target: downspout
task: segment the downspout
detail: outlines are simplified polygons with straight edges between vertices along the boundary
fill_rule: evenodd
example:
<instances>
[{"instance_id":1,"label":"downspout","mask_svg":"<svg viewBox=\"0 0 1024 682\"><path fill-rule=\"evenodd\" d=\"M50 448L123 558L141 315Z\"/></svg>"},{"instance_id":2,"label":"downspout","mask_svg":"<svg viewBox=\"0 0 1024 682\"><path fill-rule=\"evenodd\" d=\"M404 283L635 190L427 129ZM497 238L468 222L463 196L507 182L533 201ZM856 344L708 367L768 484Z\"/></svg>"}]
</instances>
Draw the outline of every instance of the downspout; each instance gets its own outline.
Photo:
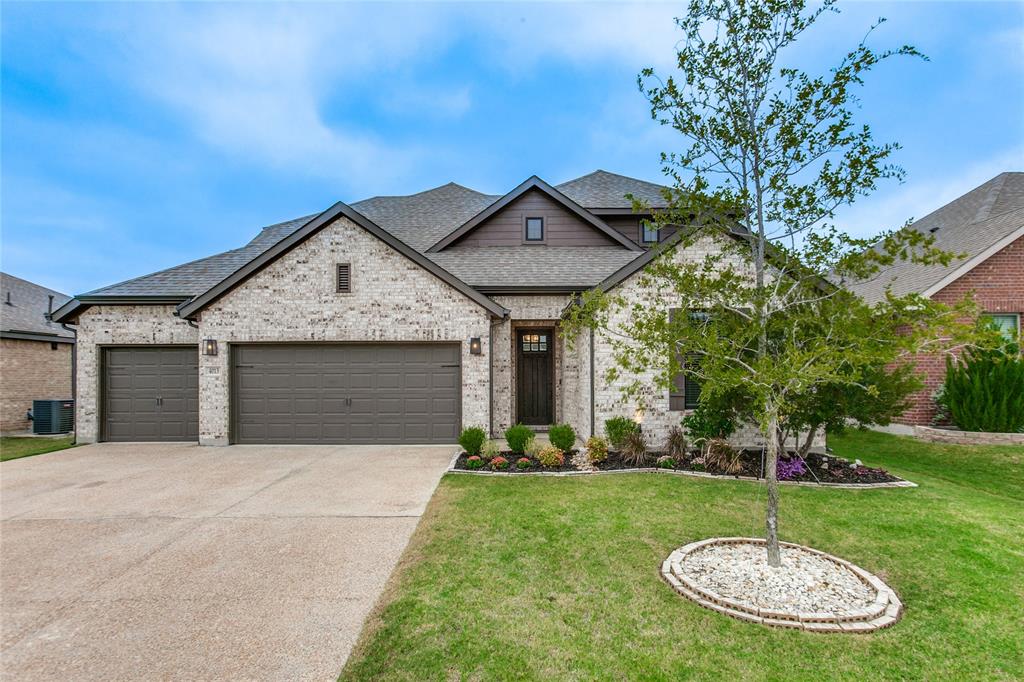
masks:
<instances>
[{"instance_id":1,"label":"downspout","mask_svg":"<svg viewBox=\"0 0 1024 682\"><path fill-rule=\"evenodd\" d=\"M589 351L590 357L590 420L591 437L596 435L596 408L595 385L595 334L592 327L590 330L590 347Z\"/></svg>"}]
</instances>

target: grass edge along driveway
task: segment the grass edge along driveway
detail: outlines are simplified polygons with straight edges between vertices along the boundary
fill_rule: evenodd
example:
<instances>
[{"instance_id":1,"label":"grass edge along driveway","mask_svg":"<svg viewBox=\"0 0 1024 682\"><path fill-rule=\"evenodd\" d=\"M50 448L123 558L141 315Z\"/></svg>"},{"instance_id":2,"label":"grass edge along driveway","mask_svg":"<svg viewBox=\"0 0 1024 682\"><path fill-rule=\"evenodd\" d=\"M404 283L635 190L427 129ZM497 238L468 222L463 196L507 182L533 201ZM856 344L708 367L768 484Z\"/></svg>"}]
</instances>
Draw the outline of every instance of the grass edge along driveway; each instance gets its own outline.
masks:
<instances>
[{"instance_id":1,"label":"grass edge along driveway","mask_svg":"<svg viewBox=\"0 0 1024 682\"><path fill-rule=\"evenodd\" d=\"M0 461L7 461L67 449L75 446L73 435L58 438L38 437L0 437Z\"/></svg>"},{"instance_id":2,"label":"grass edge along driveway","mask_svg":"<svg viewBox=\"0 0 1024 682\"><path fill-rule=\"evenodd\" d=\"M779 679L1018 679L1023 677L1024 565L1024 448L938 445L874 432L854 432L829 440L838 454L885 467L921 485L914 489L849 490L783 487L781 510L781 538L829 551L873 571L895 588L906 605L905 617L892 628L869 635L828 635L764 628L708 611L679 597L657 577L659 564L674 547L708 536L761 534L763 522L764 488L748 482L644 474L569 478L445 476L340 679L701 679L708 678Z\"/></svg>"}]
</instances>

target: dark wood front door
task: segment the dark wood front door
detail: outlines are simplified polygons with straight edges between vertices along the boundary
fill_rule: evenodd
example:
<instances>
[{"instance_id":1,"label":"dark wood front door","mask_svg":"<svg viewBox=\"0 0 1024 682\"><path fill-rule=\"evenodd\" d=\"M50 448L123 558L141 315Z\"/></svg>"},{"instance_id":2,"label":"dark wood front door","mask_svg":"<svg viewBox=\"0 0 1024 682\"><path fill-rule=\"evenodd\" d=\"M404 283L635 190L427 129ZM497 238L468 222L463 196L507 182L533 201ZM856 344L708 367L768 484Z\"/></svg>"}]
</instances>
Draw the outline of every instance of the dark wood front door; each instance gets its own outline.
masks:
<instances>
[{"instance_id":1,"label":"dark wood front door","mask_svg":"<svg viewBox=\"0 0 1024 682\"><path fill-rule=\"evenodd\" d=\"M553 362L554 338L552 329L522 329L517 331L517 420L521 423L529 425L547 425L553 422Z\"/></svg>"}]
</instances>

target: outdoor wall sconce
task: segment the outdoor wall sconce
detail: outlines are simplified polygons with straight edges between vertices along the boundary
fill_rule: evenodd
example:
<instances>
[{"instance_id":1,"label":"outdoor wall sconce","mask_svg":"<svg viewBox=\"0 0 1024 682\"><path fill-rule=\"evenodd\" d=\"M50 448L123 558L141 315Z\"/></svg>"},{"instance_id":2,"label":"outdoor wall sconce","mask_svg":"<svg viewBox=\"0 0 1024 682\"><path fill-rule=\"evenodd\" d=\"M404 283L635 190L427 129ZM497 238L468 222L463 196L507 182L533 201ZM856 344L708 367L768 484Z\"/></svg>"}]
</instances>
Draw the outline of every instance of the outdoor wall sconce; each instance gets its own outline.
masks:
<instances>
[{"instance_id":1,"label":"outdoor wall sconce","mask_svg":"<svg viewBox=\"0 0 1024 682\"><path fill-rule=\"evenodd\" d=\"M218 354L218 350L217 341L214 339L206 339L203 343L203 354L207 356L215 356Z\"/></svg>"},{"instance_id":2,"label":"outdoor wall sconce","mask_svg":"<svg viewBox=\"0 0 1024 682\"><path fill-rule=\"evenodd\" d=\"M482 352L482 346L480 337L471 337L470 340L469 350L472 355L480 355Z\"/></svg>"}]
</instances>

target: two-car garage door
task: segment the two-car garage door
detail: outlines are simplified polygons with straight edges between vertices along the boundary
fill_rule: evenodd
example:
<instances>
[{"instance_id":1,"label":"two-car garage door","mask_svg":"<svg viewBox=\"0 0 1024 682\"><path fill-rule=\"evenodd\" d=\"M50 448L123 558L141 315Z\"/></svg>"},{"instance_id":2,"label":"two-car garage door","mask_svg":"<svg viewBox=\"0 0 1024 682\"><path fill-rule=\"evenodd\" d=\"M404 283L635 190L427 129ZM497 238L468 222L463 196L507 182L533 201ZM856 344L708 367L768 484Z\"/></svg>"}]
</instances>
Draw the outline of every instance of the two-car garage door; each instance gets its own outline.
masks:
<instances>
[{"instance_id":1,"label":"two-car garage door","mask_svg":"<svg viewBox=\"0 0 1024 682\"><path fill-rule=\"evenodd\" d=\"M244 345L232 347L232 399L233 441L239 443L454 443L457 439L460 420L460 344L352 344Z\"/></svg>"},{"instance_id":2,"label":"two-car garage door","mask_svg":"<svg viewBox=\"0 0 1024 682\"><path fill-rule=\"evenodd\" d=\"M458 343L442 344L355 343L351 344L236 345L231 348L231 441L238 443L450 443L457 441L460 421L460 347ZM198 352L196 347L138 347L104 348L103 391L103 439L111 441L198 440Z\"/></svg>"}]
</instances>

